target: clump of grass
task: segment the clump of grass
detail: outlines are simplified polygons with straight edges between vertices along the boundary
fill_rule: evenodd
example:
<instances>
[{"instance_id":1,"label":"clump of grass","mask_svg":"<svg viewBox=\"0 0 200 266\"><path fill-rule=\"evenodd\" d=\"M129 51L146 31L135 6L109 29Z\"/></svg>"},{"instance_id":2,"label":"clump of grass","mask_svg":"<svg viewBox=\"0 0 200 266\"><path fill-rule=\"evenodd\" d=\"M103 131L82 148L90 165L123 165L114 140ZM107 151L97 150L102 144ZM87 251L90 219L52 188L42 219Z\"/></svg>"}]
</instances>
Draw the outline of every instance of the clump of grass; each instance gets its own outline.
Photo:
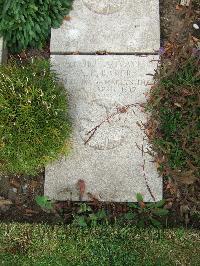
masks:
<instances>
[{"instance_id":1,"label":"clump of grass","mask_svg":"<svg viewBox=\"0 0 200 266\"><path fill-rule=\"evenodd\" d=\"M200 93L200 74L199 70L200 63L200 59L198 55L192 53L192 50L188 50L184 58L182 55L174 61L175 65L167 65L165 58L157 76L157 82L155 87L151 91L148 107L152 114L151 121L149 122L152 132L150 137L154 148L157 152L160 159L161 167L168 174L172 176L178 181L188 184L192 183L200 178Z\"/></svg>"},{"instance_id":2,"label":"clump of grass","mask_svg":"<svg viewBox=\"0 0 200 266\"><path fill-rule=\"evenodd\" d=\"M13 62L6 65L0 66L0 171L4 173L13 174L24 174L33 175L51 161L57 158L68 150L70 134L71 128L67 110L67 103L65 90L62 85L57 82L56 74L50 70L50 63L46 60L36 59L23 65Z\"/></svg>"}]
</instances>

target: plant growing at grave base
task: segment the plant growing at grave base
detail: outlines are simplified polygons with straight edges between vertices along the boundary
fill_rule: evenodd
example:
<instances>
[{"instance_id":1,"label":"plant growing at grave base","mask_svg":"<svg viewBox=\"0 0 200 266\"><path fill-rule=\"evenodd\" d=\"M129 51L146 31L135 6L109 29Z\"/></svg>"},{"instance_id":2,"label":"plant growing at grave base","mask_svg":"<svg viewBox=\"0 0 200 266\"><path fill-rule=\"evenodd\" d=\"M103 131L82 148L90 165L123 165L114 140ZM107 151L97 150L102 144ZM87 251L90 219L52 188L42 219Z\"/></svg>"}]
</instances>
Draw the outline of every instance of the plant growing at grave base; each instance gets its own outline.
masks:
<instances>
[{"instance_id":1,"label":"plant growing at grave base","mask_svg":"<svg viewBox=\"0 0 200 266\"><path fill-rule=\"evenodd\" d=\"M49 212L53 210L53 202L46 196L37 196L35 200L36 200L36 202L38 205L39 206L45 211Z\"/></svg>"},{"instance_id":2,"label":"plant growing at grave base","mask_svg":"<svg viewBox=\"0 0 200 266\"><path fill-rule=\"evenodd\" d=\"M68 153L69 148L71 127L70 122L68 117L66 95L64 87L57 83L57 78L55 73L51 71L49 61L43 60L33 60L23 65L13 62L6 65L0 66L0 157L0 171L9 174L19 174L34 175L51 161L58 158L62 154Z\"/></svg>"},{"instance_id":3,"label":"plant growing at grave base","mask_svg":"<svg viewBox=\"0 0 200 266\"><path fill-rule=\"evenodd\" d=\"M25 1L18 0L12 1L14 0L0 0L0 7L1 11L0 18L0 35L3 36L6 42L9 49L14 52L19 52L28 47L41 47L49 36L51 27L54 28L58 28L61 24L64 18L64 16L68 14L72 6L73 0L23 0Z\"/></svg>"},{"instance_id":4,"label":"plant growing at grave base","mask_svg":"<svg viewBox=\"0 0 200 266\"><path fill-rule=\"evenodd\" d=\"M105 224L108 225L109 221L108 222L109 217L104 209L100 209L96 212L94 212L90 206L86 203L81 203L78 207L75 211L76 212L72 212L73 222L72 224L75 226L82 227L90 227L90 226L94 227L101 224ZM42 210L48 213L52 213L57 214L58 217L63 221L64 218L62 208L59 207L59 202L57 205L57 202L51 200L46 196L36 196L35 200L38 206L40 206Z\"/></svg>"},{"instance_id":5,"label":"plant growing at grave base","mask_svg":"<svg viewBox=\"0 0 200 266\"><path fill-rule=\"evenodd\" d=\"M95 212L89 204L85 203L79 204L75 210L76 211L72 211L71 215L73 219L72 225L85 228L90 227L95 227L99 225L105 225L107 226L113 222L116 224L121 224L125 225L130 224L135 225L139 227L143 227L151 225L158 228L162 227L162 222L164 222L159 219L162 217L166 217L169 211L164 208L165 200L160 201L155 203L144 203L143 196L139 193L136 195L138 203L128 203L128 210L125 214L121 214L118 216L112 217L109 212L101 207ZM51 200L45 196L36 196L36 202L44 211L53 213L63 220L65 216L62 209L63 205L60 209L59 204Z\"/></svg>"},{"instance_id":6,"label":"plant growing at grave base","mask_svg":"<svg viewBox=\"0 0 200 266\"><path fill-rule=\"evenodd\" d=\"M91 226L93 227L98 225L99 224L107 224L108 226L108 219L106 211L102 209L98 210L95 214L90 206L85 203L84 203L82 204L81 204L79 209L77 213L72 216L74 216L74 220L73 223L75 226L86 227Z\"/></svg>"},{"instance_id":7,"label":"plant growing at grave base","mask_svg":"<svg viewBox=\"0 0 200 266\"><path fill-rule=\"evenodd\" d=\"M143 227L150 224L156 227L161 227L162 225L160 221L157 219L160 217L167 216L167 215L169 211L168 210L163 208L165 204L165 200L162 200L158 202L154 203L144 203L144 201L143 196L139 193L137 193L136 196L138 203L139 204L129 203L129 210L123 217L124 220L137 225L140 227Z\"/></svg>"}]
</instances>

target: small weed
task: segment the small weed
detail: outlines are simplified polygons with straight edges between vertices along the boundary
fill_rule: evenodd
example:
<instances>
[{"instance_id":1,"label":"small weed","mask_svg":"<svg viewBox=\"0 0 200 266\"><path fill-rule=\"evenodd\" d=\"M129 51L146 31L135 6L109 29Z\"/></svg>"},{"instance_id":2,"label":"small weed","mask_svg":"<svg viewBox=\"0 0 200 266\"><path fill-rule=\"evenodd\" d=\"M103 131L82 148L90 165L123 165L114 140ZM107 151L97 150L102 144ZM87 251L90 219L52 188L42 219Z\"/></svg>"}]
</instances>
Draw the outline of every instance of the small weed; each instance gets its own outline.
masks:
<instances>
[{"instance_id":1,"label":"small weed","mask_svg":"<svg viewBox=\"0 0 200 266\"><path fill-rule=\"evenodd\" d=\"M73 225L83 227L91 226L94 227L98 225L103 223L108 224L108 216L105 210L101 209L96 212L94 212L90 206L86 203L82 203L75 211L73 214ZM40 206L42 210L48 213L53 213L58 215L61 220L65 219L64 218L61 214L60 210L56 207L56 202L51 200L46 196L37 196L35 200L38 205L39 206Z\"/></svg>"},{"instance_id":2,"label":"small weed","mask_svg":"<svg viewBox=\"0 0 200 266\"><path fill-rule=\"evenodd\" d=\"M93 212L92 208L85 203L81 204L79 209L77 213L75 214L74 215L74 219L73 224L77 226L84 227L90 226L94 227L98 225L99 224L108 224L108 219L106 211L102 209L97 211L96 213L94 212Z\"/></svg>"},{"instance_id":3,"label":"small weed","mask_svg":"<svg viewBox=\"0 0 200 266\"><path fill-rule=\"evenodd\" d=\"M133 203L129 203L129 211L124 215L123 215L122 219L131 223L135 224L140 227L143 227L150 224L156 227L162 227L162 226L161 222L157 219L160 217L167 216L168 214L168 210L163 208L165 204L165 200L162 200L156 203L144 203L144 201L143 196L139 193L137 193L136 196L138 202L137 204Z\"/></svg>"},{"instance_id":4,"label":"small weed","mask_svg":"<svg viewBox=\"0 0 200 266\"><path fill-rule=\"evenodd\" d=\"M162 223L157 219L168 214L168 210L164 208L165 201L163 200L156 203L144 203L142 195L139 192L137 195L137 198L138 203L128 203L128 212L119 216L115 216L113 221L112 215L109 215L105 209L99 208L96 212L87 203L83 203L76 207L75 211L72 211L73 220L72 224L75 226L84 227L94 227L98 225L107 225L113 222L118 223L129 223L142 227L150 225L157 227L162 227ZM51 200L46 196L36 196L36 202L45 212L50 213L58 214L62 221L65 215L62 216L60 211L57 207L57 203Z\"/></svg>"},{"instance_id":5,"label":"small weed","mask_svg":"<svg viewBox=\"0 0 200 266\"><path fill-rule=\"evenodd\" d=\"M37 196L36 199L35 198L37 204L44 210L48 212L51 212L49 211L53 210L53 202L46 196Z\"/></svg>"}]
</instances>

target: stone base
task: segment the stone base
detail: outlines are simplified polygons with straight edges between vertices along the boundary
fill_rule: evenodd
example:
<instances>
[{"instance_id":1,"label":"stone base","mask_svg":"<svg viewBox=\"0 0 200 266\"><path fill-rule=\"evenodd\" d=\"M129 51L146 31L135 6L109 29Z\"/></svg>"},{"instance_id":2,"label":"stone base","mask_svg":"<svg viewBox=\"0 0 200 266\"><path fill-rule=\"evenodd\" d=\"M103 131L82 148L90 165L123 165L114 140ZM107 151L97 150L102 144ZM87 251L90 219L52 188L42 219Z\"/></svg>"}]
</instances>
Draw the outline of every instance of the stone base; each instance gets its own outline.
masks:
<instances>
[{"instance_id":1,"label":"stone base","mask_svg":"<svg viewBox=\"0 0 200 266\"><path fill-rule=\"evenodd\" d=\"M142 193L146 202L162 199L162 178L159 177L153 160L147 152L148 146L145 135L139 124L146 121L146 117L142 110L142 105L145 101L145 95L148 91L152 78L158 62L158 56L130 56L126 55L116 56L83 56L74 55L64 56L54 55L52 59L53 66L59 74L61 79L64 83L69 96L70 110L74 128L73 135L73 148L70 155L67 158L63 158L46 169L45 187L45 194L52 199L61 200L70 200L77 201L80 199L77 184L79 180L84 180L86 187L82 200L89 201L92 195L100 201L131 202L136 200L135 193Z\"/></svg>"}]
</instances>

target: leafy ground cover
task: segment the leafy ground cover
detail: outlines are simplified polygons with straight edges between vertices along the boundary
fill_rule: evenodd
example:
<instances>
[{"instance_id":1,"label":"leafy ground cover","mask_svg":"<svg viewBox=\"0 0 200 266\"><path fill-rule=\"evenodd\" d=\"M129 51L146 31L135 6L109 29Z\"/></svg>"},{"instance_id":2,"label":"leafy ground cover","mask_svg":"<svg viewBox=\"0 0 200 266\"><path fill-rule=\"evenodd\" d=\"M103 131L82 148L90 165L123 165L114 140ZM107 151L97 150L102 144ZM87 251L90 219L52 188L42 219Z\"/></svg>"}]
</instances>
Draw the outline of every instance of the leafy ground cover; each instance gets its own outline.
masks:
<instances>
[{"instance_id":1,"label":"leafy ground cover","mask_svg":"<svg viewBox=\"0 0 200 266\"><path fill-rule=\"evenodd\" d=\"M200 130L200 58L199 39L192 34L190 29L191 23L197 19L197 14L192 13L192 6L189 8L180 8L180 14L182 22L162 49L161 65L155 77L155 83L152 87L147 107L151 114L151 118L147 126L147 133L151 141L155 154L159 169L165 180L166 186L172 197L171 205L178 205L178 211L180 216L184 216L186 225L193 216L200 220ZM194 5L200 10L198 4Z\"/></svg>"},{"instance_id":2,"label":"leafy ground cover","mask_svg":"<svg viewBox=\"0 0 200 266\"><path fill-rule=\"evenodd\" d=\"M186 184L192 184L197 180L200 175L200 150L196 148L200 145L200 104L199 100L200 96L200 86L199 65L200 61L199 57L191 53L191 56L187 57L183 63L177 67L175 72L171 72L171 67L169 75L160 73L161 77L158 82L156 88L152 89L151 98L149 101L149 108L152 113L152 117L157 125L154 132L153 141L154 146L158 149L159 153L163 155L163 161L160 166L160 168L164 168L169 174L171 173L179 181Z\"/></svg>"},{"instance_id":3,"label":"leafy ground cover","mask_svg":"<svg viewBox=\"0 0 200 266\"><path fill-rule=\"evenodd\" d=\"M7 43L9 50L16 53L21 51L29 47L42 47L46 41L47 38L49 38L51 28L59 28L63 20L63 17L67 15L71 9L73 0L37 0L25 1L17 0L13 1L11 0L3 1L5 0L0 0L0 35L3 36Z\"/></svg>"},{"instance_id":4,"label":"leafy ground cover","mask_svg":"<svg viewBox=\"0 0 200 266\"><path fill-rule=\"evenodd\" d=\"M150 265L200 265L200 259L199 255L200 249L200 231L179 229L175 230L165 230L149 229L141 230L134 227L124 227L122 228L117 226L99 227L83 230L72 227L40 225L20 224L3 224L0 224L0 257L1 265L39 265L60 265L64 266L67 265L71 266L102 265Z\"/></svg>"}]
</instances>

